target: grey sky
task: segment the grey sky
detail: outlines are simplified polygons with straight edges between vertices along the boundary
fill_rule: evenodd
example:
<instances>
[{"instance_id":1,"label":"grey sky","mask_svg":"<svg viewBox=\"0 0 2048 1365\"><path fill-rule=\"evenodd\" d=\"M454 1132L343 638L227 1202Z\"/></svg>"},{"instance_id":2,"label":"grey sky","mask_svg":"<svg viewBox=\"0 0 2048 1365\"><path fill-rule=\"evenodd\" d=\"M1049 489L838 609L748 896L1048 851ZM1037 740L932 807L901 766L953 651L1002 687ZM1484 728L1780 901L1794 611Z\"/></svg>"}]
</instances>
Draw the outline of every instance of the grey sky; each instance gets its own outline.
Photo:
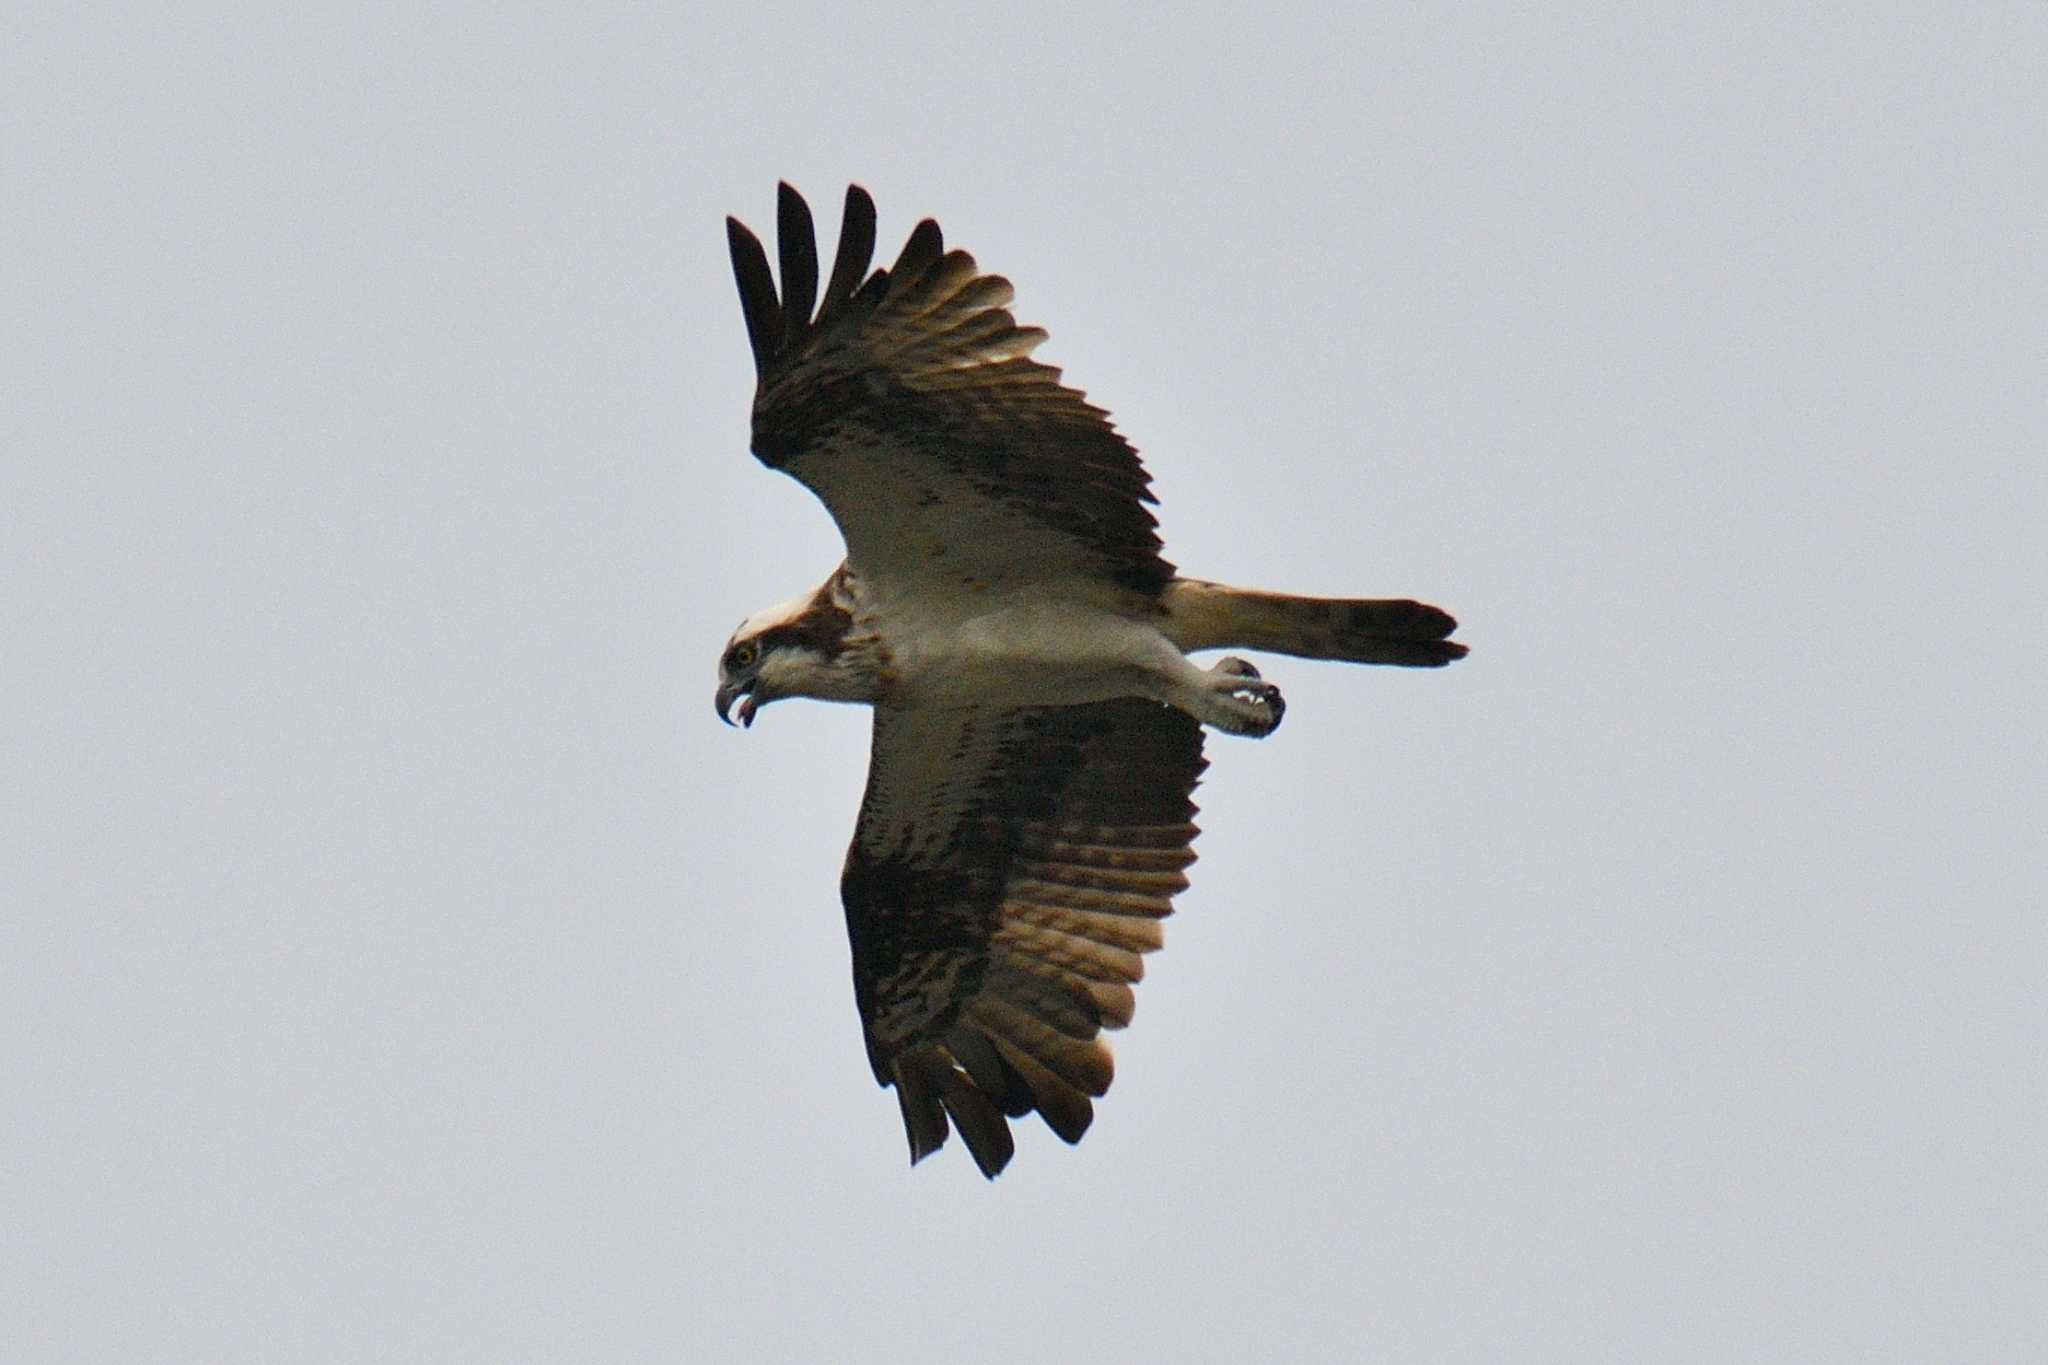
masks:
<instances>
[{"instance_id":1,"label":"grey sky","mask_svg":"<svg viewBox=\"0 0 2048 1365\"><path fill-rule=\"evenodd\" d=\"M2021 1360L2048 1355L2043 879L2048 479L2048 9L1971 7L1399 8L1353 17L1047 7L979 17L756 5L738 29L682 7L263 13L189 6L12 19L0 56L5 771L0 790L0 1357L11 1361L1060 1360ZM1119 1080L1078 1149L1027 1123L1011 1170L989 1188L957 1145L914 1171L860 1049L835 882L865 767L865 713L788 703L741 736L711 716L715 651L742 614L814 584L840 555L823 510L744 452L752 376L719 218L770 225L778 176L832 210L849 179L875 193L885 256L923 214L1018 287L1017 313L1148 457L1172 559L1202 576L1312 592L1421 595L1459 614L1472 659L1432 675L1273 660L1291 712L1269 742L1211 738L1199 864L1118 1046Z\"/></svg>"}]
</instances>

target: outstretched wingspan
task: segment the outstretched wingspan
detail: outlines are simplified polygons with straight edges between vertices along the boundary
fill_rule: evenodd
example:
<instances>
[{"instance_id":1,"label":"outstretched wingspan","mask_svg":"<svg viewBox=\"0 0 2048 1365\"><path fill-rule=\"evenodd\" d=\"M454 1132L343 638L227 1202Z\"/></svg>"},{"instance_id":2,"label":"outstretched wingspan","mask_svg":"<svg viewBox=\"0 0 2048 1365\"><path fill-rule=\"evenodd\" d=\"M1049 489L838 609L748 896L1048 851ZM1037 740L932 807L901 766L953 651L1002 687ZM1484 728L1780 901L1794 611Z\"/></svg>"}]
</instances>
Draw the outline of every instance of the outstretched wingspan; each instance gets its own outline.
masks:
<instances>
[{"instance_id":1,"label":"outstretched wingspan","mask_svg":"<svg viewBox=\"0 0 2048 1365\"><path fill-rule=\"evenodd\" d=\"M840 526L854 571L885 590L938 582L956 591L1058 578L1156 595L1175 572L1161 556L1147 474L1134 450L1080 392L1059 384L1059 371L1028 358L1047 333L1018 325L1005 307L1013 295L1007 279L980 273L969 253L945 250L939 226L928 218L916 227L893 266L868 273L876 233L874 203L858 185L848 190L836 260L817 307L819 261L810 209L785 183L779 193L780 296L759 239L729 217L728 238L758 375L752 418L754 451L764 463L795 476L821 498Z\"/></svg>"},{"instance_id":2,"label":"outstretched wingspan","mask_svg":"<svg viewBox=\"0 0 2048 1365\"><path fill-rule=\"evenodd\" d=\"M914 1162L938 1148L956 1127L983 1173L994 1176L1014 1153L1009 1120L1036 1109L1059 1136L1078 1142L1113 1074L1102 1032L1131 1020L1134 986L1193 857L1192 792L1203 770L1202 726L1251 737L1271 735L1285 711L1280 689L1240 656L1200 666L1193 651L1244 648L1360 663L1438 668L1466 653L1448 612L1405 598L1309 598L1181 577L1161 555L1146 470L1103 412L1029 356L1046 334L1012 318L1010 284L945 246L937 224L920 222L892 266L874 270L875 207L860 187L849 189L837 252L824 282L810 210L786 183L779 193L777 272L755 234L728 218L728 238L758 376L752 416L754 453L817 493L840 526L849 555L819 589L746 617L719 655L716 712L750 724L761 706L793 696L869 705L875 713L869 782L842 879L857 999L874 1075L897 1091Z\"/></svg>"},{"instance_id":3,"label":"outstretched wingspan","mask_svg":"<svg viewBox=\"0 0 2048 1365\"><path fill-rule=\"evenodd\" d=\"M914 1161L939 1148L955 1125L986 1176L999 1172L1014 1150L1006 1118L1037 1110L1064 1140L1079 1141L1112 1077L1111 1055L1098 1033L1130 1022L1144 953L1161 946L1161 925L1195 855L1192 792L1205 765L1200 725L1178 710L1148 700L1124 699L1072 707L876 710L869 781L842 879L856 989L871 1064L880 1083L896 1086Z\"/></svg>"}]
</instances>

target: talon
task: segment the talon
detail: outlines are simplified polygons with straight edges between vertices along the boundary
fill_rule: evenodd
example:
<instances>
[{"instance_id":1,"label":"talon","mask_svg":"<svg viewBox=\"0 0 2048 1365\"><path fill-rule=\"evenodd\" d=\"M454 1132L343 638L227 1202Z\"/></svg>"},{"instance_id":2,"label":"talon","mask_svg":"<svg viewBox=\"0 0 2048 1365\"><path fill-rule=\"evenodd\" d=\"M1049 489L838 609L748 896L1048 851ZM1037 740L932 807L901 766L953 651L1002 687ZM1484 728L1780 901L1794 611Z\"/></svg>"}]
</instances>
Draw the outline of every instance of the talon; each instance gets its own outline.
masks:
<instances>
[{"instance_id":1,"label":"talon","mask_svg":"<svg viewBox=\"0 0 2048 1365\"><path fill-rule=\"evenodd\" d=\"M1220 660L1208 670L1208 691L1214 699L1217 715L1205 716L1207 722L1228 733L1257 738L1265 737L1277 728L1285 711L1285 702L1278 687L1262 679L1258 669L1242 658L1231 656Z\"/></svg>"},{"instance_id":2,"label":"talon","mask_svg":"<svg viewBox=\"0 0 2048 1365\"><path fill-rule=\"evenodd\" d=\"M1280 691L1274 684L1262 682L1248 682L1233 691L1233 695L1244 708L1242 716L1244 727L1241 733L1257 738L1268 736L1278 728L1285 714L1286 704Z\"/></svg>"}]
</instances>

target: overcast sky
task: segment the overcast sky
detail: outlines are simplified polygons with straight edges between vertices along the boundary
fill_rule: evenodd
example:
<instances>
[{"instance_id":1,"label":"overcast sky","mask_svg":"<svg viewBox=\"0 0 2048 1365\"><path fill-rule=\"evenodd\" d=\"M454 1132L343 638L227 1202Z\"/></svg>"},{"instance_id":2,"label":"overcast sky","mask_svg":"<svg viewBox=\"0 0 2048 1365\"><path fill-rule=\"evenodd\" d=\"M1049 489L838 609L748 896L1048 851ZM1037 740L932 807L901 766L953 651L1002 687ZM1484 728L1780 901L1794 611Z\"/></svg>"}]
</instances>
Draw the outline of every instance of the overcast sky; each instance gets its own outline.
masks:
<instances>
[{"instance_id":1,"label":"overcast sky","mask_svg":"<svg viewBox=\"0 0 2048 1365\"><path fill-rule=\"evenodd\" d=\"M2048 878L2042 873L2048 676L2048 9L1975 6L1389 7L1383 15L1043 6L980 15L751 4L740 28L685 5L340 9L122 5L10 20L0 55L1 524L0 1356L10 1361L2014 1361L2048 1356ZM1009 1172L988 1186L956 1143L917 1169L863 1055L835 886L867 760L863 711L791 702L741 734L712 716L716 651L742 615L816 584L841 555L823 510L745 451L752 374L720 219L771 225L778 177L809 193L829 239L848 180L874 192L885 260L921 215L1018 285L1017 314L1147 456L1172 559L1201 576L1308 592L1423 596L1460 616L1471 659L1430 673L1263 659L1291 708L1269 741L1212 737L1197 864L1087 1140L1071 1150L1031 1120Z\"/></svg>"}]
</instances>

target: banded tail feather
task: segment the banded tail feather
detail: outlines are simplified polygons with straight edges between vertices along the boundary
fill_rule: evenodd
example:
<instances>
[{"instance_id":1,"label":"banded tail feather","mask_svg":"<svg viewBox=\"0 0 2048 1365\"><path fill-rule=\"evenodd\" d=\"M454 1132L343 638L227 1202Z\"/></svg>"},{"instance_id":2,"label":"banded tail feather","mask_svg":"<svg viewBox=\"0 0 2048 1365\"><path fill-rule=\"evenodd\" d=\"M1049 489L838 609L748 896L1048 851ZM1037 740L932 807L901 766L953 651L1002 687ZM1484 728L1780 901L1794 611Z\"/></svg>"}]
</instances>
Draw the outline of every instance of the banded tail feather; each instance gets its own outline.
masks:
<instances>
[{"instance_id":1,"label":"banded tail feather","mask_svg":"<svg viewBox=\"0 0 2048 1365\"><path fill-rule=\"evenodd\" d=\"M1457 621L1439 608L1407 599L1343 599L1288 595L1181 577L1169 584L1163 599L1168 615L1167 631L1177 647L1187 652L1219 648L1245 648L1314 659L1414 667L1441 667L1467 654L1465 645L1445 638L1456 629Z\"/></svg>"}]
</instances>

